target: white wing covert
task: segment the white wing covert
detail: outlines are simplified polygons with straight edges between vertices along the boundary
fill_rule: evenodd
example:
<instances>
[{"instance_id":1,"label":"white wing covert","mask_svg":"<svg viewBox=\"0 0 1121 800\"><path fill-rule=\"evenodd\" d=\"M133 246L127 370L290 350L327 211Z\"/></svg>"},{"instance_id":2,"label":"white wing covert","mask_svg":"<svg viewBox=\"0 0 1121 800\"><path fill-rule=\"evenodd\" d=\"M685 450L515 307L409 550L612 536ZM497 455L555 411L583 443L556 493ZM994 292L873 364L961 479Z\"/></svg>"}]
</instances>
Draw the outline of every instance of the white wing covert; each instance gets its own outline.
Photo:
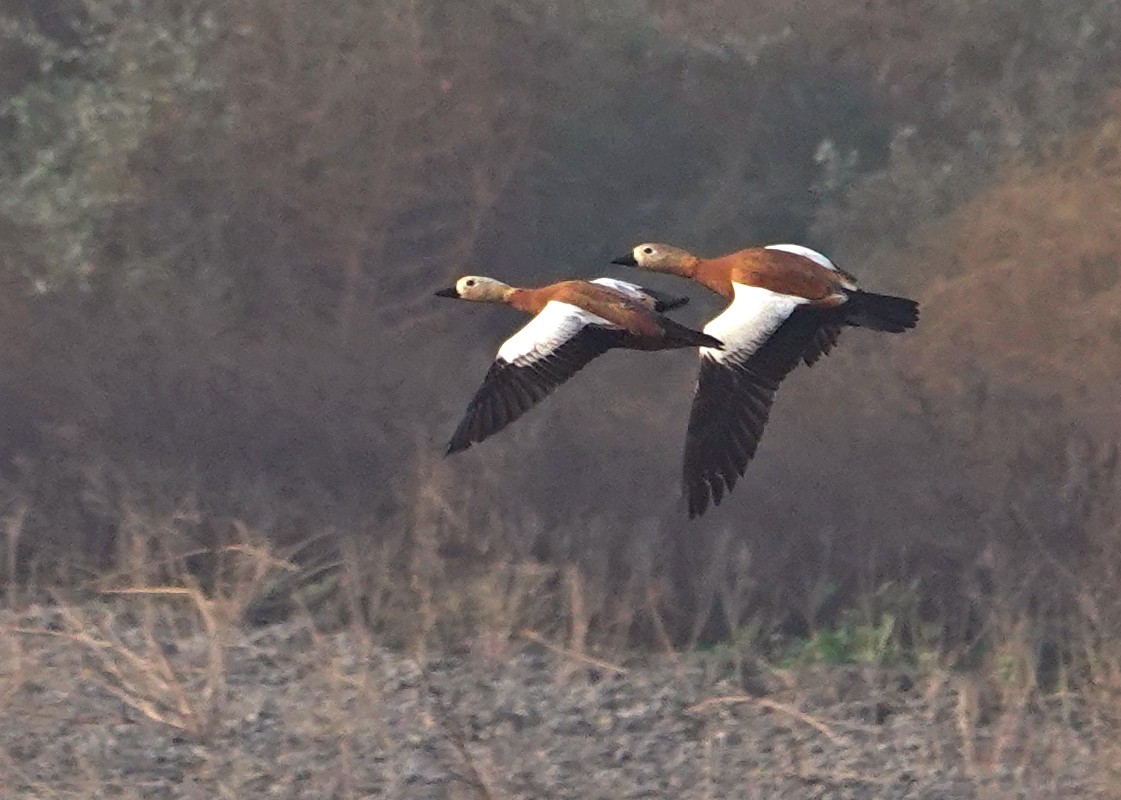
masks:
<instances>
[{"instance_id":1,"label":"white wing covert","mask_svg":"<svg viewBox=\"0 0 1121 800\"><path fill-rule=\"evenodd\" d=\"M591 281L591 283L608 287L641 304L658 312L662 312L682 306L689 302L689 298L665 293L632 283L608 277L603 277Z\"/></svg>"}]
</instances>

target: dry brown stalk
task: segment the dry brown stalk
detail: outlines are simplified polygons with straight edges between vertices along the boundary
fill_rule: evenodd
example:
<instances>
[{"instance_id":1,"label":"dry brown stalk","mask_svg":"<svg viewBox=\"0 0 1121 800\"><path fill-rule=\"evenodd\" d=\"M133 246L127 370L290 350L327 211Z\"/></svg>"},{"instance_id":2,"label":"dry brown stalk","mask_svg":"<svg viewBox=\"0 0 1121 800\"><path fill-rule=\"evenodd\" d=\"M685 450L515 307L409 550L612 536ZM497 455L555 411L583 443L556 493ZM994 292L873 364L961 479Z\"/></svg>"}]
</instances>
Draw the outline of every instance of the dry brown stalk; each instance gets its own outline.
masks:
<instances>
[{"instance_id":1,"label":"dry brown stalk","mask_svg":"<svg viewBox=\"0 0 1121 800\"><path fill-rule=\"evenodd\" d=\"M430 699L435 721L444 732L447 739L463 764L466 774L459 777L474 789L481 800L494 800L495 796L467 747L462 731L452 717L450 710L442 701L432 682L426 665L420 663L420 669L422 682L425 690Z\"/></svg>"},{"instance_id":2,"label":"dry brown stalk","mask_svg":"<svg viewBox=\"0 0 1121 800\"><path fill-rule=\"evenodd\" d=\"M557 654L569 659L578 661L622 675L629 673L627 669L618 665L551 643L543 636L529 629L523 629L519 634L524 638L536 643Z\"/></svg>"},{"instance_id":3,"label":"dry brown stalk","mask_svg":"<svg viewBox=\"0 0 1121 800\"><path fill-rule=\"evenodd\" d=\"M845 741L833 731L830 727L820 720L790 705L767 699L746 695L730 695L708 698L685 709L690 712L698 712L714 706L739 703L749 703L759 707L784 713L816 730L826 736L832 743L840 745Z\"/></svg>"}]
</instances>

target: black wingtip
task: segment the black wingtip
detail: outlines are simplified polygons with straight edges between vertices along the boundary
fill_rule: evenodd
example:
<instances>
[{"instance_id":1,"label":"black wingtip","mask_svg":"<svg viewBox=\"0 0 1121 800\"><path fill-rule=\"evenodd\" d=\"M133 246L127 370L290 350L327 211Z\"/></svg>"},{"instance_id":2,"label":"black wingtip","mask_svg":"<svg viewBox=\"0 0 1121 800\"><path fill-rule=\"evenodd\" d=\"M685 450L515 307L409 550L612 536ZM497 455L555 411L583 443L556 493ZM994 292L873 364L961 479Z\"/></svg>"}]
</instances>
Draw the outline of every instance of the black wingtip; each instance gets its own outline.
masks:
<instances>
[{"instance_id":1,"label":"black wingtip","mask_svg":"<svg viewBox=\"0 0 1121 800\"><path fill-rule=\"evenodd\" d=\"M686 297L670 297L658 301L655 310L659 312L667 311L679 308L686 305L690 302L690 298Z\"/></svg>"},{"instance_id":2,"label":"black wingtip","mask_svg":"<svg viewBox=\"0 0 1121 800\"><path fill-rule=\"evenodd\" d=\"M638 264L632 252L625 255L614 259L610 263L614 264L632 267L637 267Z\"/></svg>"},{"instance_id":3,"label":"black wingtip","mask_svg":"<svg viewBox=\"0 0 1121 800\"><path fill-rule=\"evenodd\" d=\"M471 447L473 443L469 438L461 438L458 436L453 436L445 449L444 456L446 458L463 451Z\"/></svg>"},{"instance_id":4,"label":"black wingtip","mask_svg":"<svg viewBox=\"0 0 1121 800\"><path fill-rule=\"evenodd\" d=\"M690 297L682 297L661 292L644 286L643 292L654 300L654 310L660 313L681 307L689 303Z\"/></svg>"},{"instance_id":5,"label":"black wingtip","mask_svg":"<svg viewBox=\"0 0 1121 800\"><path fill-rule=\"evenodd\" d=\"M459 293L455 287L451 287L443 289L434 292L434 295L439 297L454 298L459 298Z\"/></svg>"},{"instance_id":6,"label":"black wingtip","mask_svg":"<svg viewBox=\"0 0 1121 800\"><path fill-rule=\"evenodd\" d=\"M703 515L708 508L710 500L710 493L708 483L704 479L698 480L690 480L686 474L682 487L679 503L687 509L689 519L694 520Z\"/></svg>"}]
</instances>

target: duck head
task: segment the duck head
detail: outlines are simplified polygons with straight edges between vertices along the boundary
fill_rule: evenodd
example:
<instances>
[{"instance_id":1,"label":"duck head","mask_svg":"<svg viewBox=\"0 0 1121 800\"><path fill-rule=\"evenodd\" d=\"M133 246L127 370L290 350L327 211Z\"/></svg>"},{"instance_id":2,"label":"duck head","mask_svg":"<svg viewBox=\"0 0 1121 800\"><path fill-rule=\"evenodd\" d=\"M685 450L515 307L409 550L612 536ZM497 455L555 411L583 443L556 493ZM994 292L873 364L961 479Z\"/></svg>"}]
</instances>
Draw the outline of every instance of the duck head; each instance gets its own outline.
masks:
<instances>
[{"instance_id":1,"label":"duck head","mask_svg":"<svg viewBox=\"0 0 1121 800\"><path fill-rule=\"evenodd\" d=\"M509 285L491 278L476 276L464 276L458 280L454 286L436 291L435 296L454 298L480 302L503 302L508 294L513 289Z\"/></svg>"},{"instance_id":2,"label":"duck head","mask_svg":"<svg viewBox=\"0 0 1121 800\"><path fill-rule=\"evenodd\" d=\"M611 263L659 272L665 272L673 274L679 274L697 261L696 257L684 250L667 244L657 243L643 243L634 247L631 252L612 261Z\"/></svg>"}]
</instances>

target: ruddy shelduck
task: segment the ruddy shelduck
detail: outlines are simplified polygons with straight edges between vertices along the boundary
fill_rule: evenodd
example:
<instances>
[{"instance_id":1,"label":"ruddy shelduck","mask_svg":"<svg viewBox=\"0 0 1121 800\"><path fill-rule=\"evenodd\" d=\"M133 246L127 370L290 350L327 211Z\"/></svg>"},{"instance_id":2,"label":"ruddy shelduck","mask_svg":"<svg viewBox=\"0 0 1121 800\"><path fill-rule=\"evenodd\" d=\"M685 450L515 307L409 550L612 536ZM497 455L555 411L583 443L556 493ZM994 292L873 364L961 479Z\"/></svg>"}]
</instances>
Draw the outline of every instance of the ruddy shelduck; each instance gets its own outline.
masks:
<instances>
[{"instance_id":1,"label":"ruddy shelduck","mask_svg":"<svg viewBox=\"0 0 1121 800\"><path fill-rule=\"evenodd\" d=\"M448 445L447 454L461 451L501 430L535 405L594 358L611 349L660 350L703 346L719 353L724 345L717 337L694 330L665 317L659 312L685 304L689 299L670 296L626 282L604 277L593 281L569 280L533 289L512 287L494 279L477 276L464 276L452 287L435 292L437 296L481 302L503 303L534 316L531 321L504 342Z\"/></svg>"},{"instance_id":2,"label":"ruddy shelduck","mask_svg":"<svg viewBox=\"0 0 1121 800\"><path fill-rule=\"evenodd\" d=\"M801 361L809 366L833 348L844 325L896 333L915 327L919 306L914 300L862 291L854 278L822 254L802 245L782 244L751 248L708 260L667 244L643 243L613 263L689 278L732 302L703 328L704 332L725 342L724 350L700 348L701 365L687 430L683 469L684 485L690 517L697 517L731 491L755 453L780 382Z\"/></svg>"}]
</instances>

